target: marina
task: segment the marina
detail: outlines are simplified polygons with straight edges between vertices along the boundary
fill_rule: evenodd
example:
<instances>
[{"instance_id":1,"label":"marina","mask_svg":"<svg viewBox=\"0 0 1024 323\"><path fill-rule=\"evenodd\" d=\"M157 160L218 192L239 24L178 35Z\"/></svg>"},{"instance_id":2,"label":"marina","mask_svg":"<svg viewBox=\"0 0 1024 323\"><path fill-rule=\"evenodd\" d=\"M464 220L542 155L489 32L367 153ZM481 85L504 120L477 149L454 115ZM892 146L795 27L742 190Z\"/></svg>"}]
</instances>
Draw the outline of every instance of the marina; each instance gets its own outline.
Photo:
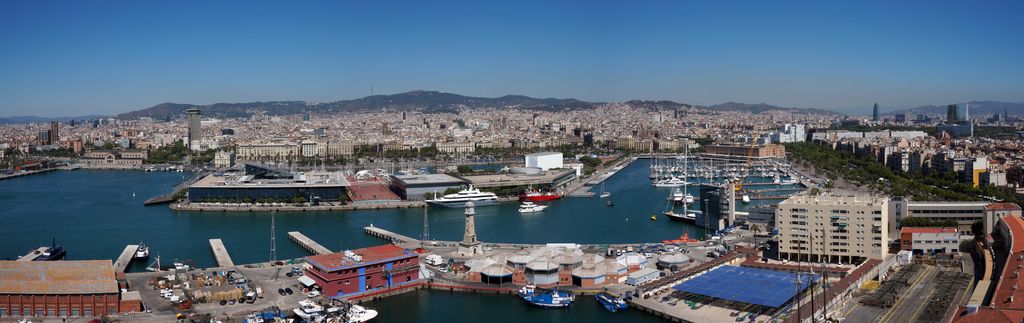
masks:
<instances>
[{"instance_id":1,"label":"marina","mask_svg":"<svg viewBox=\"0 0 1024 323\"><path fill-rule=\"evenodd\" d=\"M669 221L650 221L646 218L664 211L665 196L672 196L674 188L659 188L651 186L647 177L650 159L625 160L615 174L599 184L602 195L613 196L621 208L608 208L597 193L598 187L589 187L594 197L549 200L532 202L545 207L542 212L522 213L519 203L504 203L478 208L476 214L478 232L484 241L482 249L502 254L573 247L593 255L604 255L606 251L644 248L644 244L654 241L682 241L676 237L706 238L706 230L692 224ZM81 184L110 182L110 189L126 190L123 200L115 198L110 203L127 211L129 232L152 232L144 236L122 238L133 241L143 241L157 258L174 259L172 268L242 268L252 266L260 268L269 264L266 251L272 244L263 232L274 232L272 210L214 213L170 209L162 207L144 207L133 195L145 196L180 183L186 174L176 173L91 170L65 173L61 176L82 177ZM332 253L321 241L339 241L346 249L377 245L383 242L393 242L411 250L425 245L427 250L447 254L457 251L465 216L460 208L430 207L428 219L421 208L361 210L337 212L310 211L276 216L276 228L295 243L277 245L277 258L292 263L307 255L324 255ZM393 290L376 291L359 297L359 301L376 310L402 294L420 294L419 288L515 293L516 289L505 289L438 279ZM124 241L99 239L91 243L77 242L87 237L69 232L53 232L76 247L76 257L94 257L96 246L120 242L120 248L125 248ZM588 296L586 302L580 302L579 295L593 295L597 290L580 289L567 313L580 313L575 308L593 308L608 313L598 299ZM117 263L117 269L138 276L148 261L130 261L138 247L123 251L128 259ZM531 307L520 299L513 311L518 313ZM233 257L227 253L226 243L231 243L237 249ZM389 321L393 313L383 312L376 320ZM587 230L564 230L565 225L582 226ZM645 320L651 316L630 314L626 310L624 315ZM427 236L424 220L429 222L430 239L421 239ZM24 184L25 190L44 189ZM92 226L91 230L106 230L105 226ZM78 218L63 217L65 221L75 222ZM52 213L42 212L42 217L57 216ZM767 190L772 188L752 186L748 188ZM762 200L753 200L749 205L755 205ZM195 243L205 240L209 246ZM693 202L699 208L700 200Z\"/></svg>"}]
</instances>

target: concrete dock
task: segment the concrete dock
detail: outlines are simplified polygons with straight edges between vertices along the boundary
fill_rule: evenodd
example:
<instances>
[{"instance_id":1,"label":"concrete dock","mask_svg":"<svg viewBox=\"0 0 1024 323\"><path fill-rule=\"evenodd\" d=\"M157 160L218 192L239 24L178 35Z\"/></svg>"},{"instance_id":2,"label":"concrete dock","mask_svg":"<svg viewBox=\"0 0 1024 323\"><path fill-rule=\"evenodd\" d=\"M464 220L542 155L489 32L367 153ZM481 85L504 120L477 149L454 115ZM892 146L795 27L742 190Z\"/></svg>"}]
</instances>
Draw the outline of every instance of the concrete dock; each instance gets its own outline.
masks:
<instances>
[{"instance_id":1,"label":"concrete dock","mask_svg":"<svg viewBox=\"0 0 1024 323\"><path fill-rule=\"evenodd\" d=\"M330 250L311 239L301 233L297 231L289 231L288 234L289 238L297 243L305 249L310 252L316 255L319 255L332 253Z\"/></svg>"},{"instance_id":2,"label":"concrete dock","mask_svg":"<svg viewBox=\"0 0 1024 323\"><path fill-rule=\"evenodd\" d=\"M17 261L31 261L37 258L42 255L43 252L47 250L48 247L40 247L36 249L35 249L27 254L17 259Z\"/></svg>"},{"instance_id":3,"label":"concrete dock","mask_svg":"<svg viewBox=\"0 0 1024 323\"><path fill-rule=\"evenodd\" d=\"M209 243L215 257L215 259L219 267L234 267L234 264L227 251L226 248L221 239L209 239Z\"/></svg>"},{"instance_id":4,"label":"concrete dock","mask_svg":"<svg viewBox=\"0 0 1024 323\"><path fill-rule=\"evenodd\" d=\"M417 239L406 236L373 226L364 227L364 232L373 236L388 240L395 244L413 244L418 245L422 242Z\"/></svg>"},{"instance_id":5,"label":"concrete dock","mask_svg":"<svg viewBox=\"0 0 1024 323\"><path fill-rule=\"evenodd\" d=\"M115 270L118 272L125 272L128 266L134 258L135 254L140 246L138 245L127 245L114 263Z\"/></svg>"}]
</instances>

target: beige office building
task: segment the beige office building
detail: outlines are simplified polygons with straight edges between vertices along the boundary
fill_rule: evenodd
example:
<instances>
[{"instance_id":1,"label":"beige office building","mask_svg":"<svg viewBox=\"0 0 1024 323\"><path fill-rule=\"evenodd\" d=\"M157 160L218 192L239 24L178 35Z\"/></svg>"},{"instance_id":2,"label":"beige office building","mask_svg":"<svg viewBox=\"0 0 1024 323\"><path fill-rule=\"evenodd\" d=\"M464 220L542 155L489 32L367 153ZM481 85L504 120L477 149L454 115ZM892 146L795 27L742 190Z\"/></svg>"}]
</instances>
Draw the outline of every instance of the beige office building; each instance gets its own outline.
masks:
<instances>
[{"instance_id":1,"label":"beige office building","mask_svg":"<svg viewBox=\"0 0 1024 323\"><path fill-rule=\"evenodd\" d=\"M883 259L888 249L888 199L874 196L831 195L827 193L815 196L807 194L796 195L780 203L776 212L776 226L779 230L779 257L783 259L819 262L824 259L832 263L855 263L867 259Z\"/></svg>"}]
</instances>

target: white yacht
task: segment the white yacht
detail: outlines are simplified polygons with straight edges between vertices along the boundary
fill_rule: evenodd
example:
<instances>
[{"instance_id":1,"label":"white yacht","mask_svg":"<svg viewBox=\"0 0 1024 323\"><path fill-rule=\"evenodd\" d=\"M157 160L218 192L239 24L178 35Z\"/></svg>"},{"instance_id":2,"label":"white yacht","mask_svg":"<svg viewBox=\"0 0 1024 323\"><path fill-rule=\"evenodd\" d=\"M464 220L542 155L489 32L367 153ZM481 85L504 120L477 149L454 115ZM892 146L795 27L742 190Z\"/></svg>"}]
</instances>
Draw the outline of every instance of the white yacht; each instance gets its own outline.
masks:
<instances>
[{"instance_id":1,"label":"white yacht","mask_svg":"<svg viewBox=\"0 0 1024 323\"><path fill-rule=\"evenodd\" d=\"M543 205L538 205L532 202L527 201L520 204L520 207L518 211L521 213L529 213L538 212L542 211L548 207L549 206Z\"/></svg>"},{"instance_id":2,"label":"white yacht","mask_svg":"<svg viewBox=\"0 0 1024 323\"><path fill-rule=\"evenodd\" d=\"M676 203L681 203L685 200L684 194L681 189L677 188L674 188L672 195L668 198L671 200Z\"/></svg>"},{"instance_id":3,"label":"white yacht","mask_svg":"<svg viewBox=\"0 0 1024 323\"><path fill-rule=\"evenodd\" d=\"M140 244L135 254L135 259L147 259L149 256L149 248L147 245L140 243Z\"/></svg>"},{"instance_id":4,"label":"white yacht","mask_svg":"<svg viewBox=\"0 0 1024 323\"><path fill-rule=\"evenodd\" d=\"M654 182L652 186L659 187L680 187L688 184L688 182L675 176L662 180Z\"/></svg>"},{"instance_id":5,"label":"white yacht","mask_svg":"<svg viewBox=\"0 0 1024 323\"><path fill-rule=\"evenodd\" d=\"M372 309L368 309L359 305L352 304L354 305L350 305L349 311L347 317L346 323L357 323L366 322L374 318L378 315L377 311Z\"/></svg>"},{"instance_id":6,"label":"white yacht","mask_svg":"<svg viewBox=\"0 0 1024 323\"><path fill-rule=\"evenodd\" d=\"M466 202L472 201L475 206L479 206L494 205L498 203L498 198L493 192L483 192L469 184L469 187L454 194L448 194L441 197L428 200L425 202L440 206L452 208L461 208L465 206Z\"/></svg>"}]
</instances>

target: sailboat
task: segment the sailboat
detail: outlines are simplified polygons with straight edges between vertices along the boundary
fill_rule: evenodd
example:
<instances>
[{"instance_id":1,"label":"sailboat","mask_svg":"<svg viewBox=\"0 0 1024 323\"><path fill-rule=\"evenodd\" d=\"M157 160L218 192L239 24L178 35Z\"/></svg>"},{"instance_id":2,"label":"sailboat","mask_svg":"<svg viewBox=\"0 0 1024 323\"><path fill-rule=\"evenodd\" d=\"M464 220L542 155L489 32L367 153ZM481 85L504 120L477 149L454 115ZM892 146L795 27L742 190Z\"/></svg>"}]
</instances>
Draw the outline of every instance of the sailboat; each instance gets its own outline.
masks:
<instances>
[{"instance_id":1,"label":"sailboat","mask_svg":"<svg viewBox=\"0 0 1024 323\"><path fill-rule=\"evenodd\" d=\"M159 271L161 270L160 263L160 258L159 254L158 254L155 259L146 269L149 271Z\"/></svg>"},{"instance_id":2,"label":"sailboat","mask_svg":"<svg viewBox=\"0 0 1024 323\"><path fill-rule=\"evenodd\" d=\"M611 193L604 190L604 183L602 180L601 186L601 190L600 197L603 198L609 198L611 195Z\"/></svg>"}]
</instances>

